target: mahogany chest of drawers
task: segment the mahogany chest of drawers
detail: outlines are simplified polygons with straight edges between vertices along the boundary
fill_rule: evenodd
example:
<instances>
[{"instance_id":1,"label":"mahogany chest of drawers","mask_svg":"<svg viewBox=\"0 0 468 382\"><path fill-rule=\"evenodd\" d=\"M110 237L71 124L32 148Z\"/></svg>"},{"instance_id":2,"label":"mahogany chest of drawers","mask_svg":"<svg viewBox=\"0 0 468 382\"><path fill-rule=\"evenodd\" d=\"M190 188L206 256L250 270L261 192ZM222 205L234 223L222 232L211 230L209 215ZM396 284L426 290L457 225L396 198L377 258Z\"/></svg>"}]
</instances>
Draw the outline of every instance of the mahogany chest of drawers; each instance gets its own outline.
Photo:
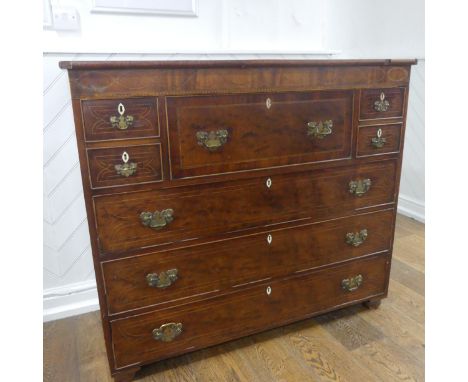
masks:
<instances>
[{"instance_id":1,"label":"mahogany chest of drawers","mask_svg":"<svg viewBox=\"0 0 468 382\"><path fill-rule=\"evenodd\" d=\"M118 381L130 380L142 365L358 303L376 306L387 293L401 165L410 72L414 60L274 61L130 62L60 62L69 75L84 190L105 339L111 372Z\"/></svg>"}]
</instances>

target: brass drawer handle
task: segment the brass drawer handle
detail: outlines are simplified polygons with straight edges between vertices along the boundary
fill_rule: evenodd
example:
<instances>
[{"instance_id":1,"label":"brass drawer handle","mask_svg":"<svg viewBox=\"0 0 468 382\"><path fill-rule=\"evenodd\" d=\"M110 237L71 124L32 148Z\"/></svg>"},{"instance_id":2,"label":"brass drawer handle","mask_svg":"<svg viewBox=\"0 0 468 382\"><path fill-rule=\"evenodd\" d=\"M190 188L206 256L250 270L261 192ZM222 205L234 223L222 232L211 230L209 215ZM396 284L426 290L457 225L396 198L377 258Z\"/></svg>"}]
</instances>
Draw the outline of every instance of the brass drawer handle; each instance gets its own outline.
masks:
<instances>
[{"instance_id":1,"label":"brass drawer handle","mask_svg":"<svg viewBox=\"0 0 468 382\"><path fill-rule=\"evenodd\" d=\"M152 331L153 339L164 342L170 342L174 340L178 336L182 333L183 327L182 323L167 323L162 325L158 328L156 328Z\"/></svg>"},{"instance_id":2,"label":"brass drawer handle","mask_svg":"<svg viewBox=\"0 0 468 382\"><path fill-rule=\"evenodd\" d=\"M360 179L356 180L353 180L349 182L349 192L356 195L356 196L360 197L366 193L367 192L368 192L372 184L370 179Z\"/></svg>"},{"instance_id":3,"label":"brass drawer handle","mask_svg":"<svg viewBox=\"0 0 468 382\"><path fill-rule=\"evenodd\" d=\"M382 148L386 142L386 138L383 138L382 135L382 130L380 127L377 132L377 136L372 138L371 141L372 145L376 148Z\"/></svg>"},{"instance_id":4,"label":"brass drawer handle","mask_svg":"<svg viewBox=\"0 0 468 382\"><path fill-rule=\"evenodd\" d=\"M153 229L161 229L167 226L174 219L173 215L174 211L171 209L164 209L166 210L151 212L142 212L140 215L140 219L142 224Z\"/></svg>"},{"instance_id":5,"label":"brass drawer handle","mask_svg":"<svg viewBox=\"0 0 468 382\"><path fill-rule=\"evenodd\" d=\"M135 174L137 169L137 163L132 162L128 163L127 163L115 165L116 174L126 177L128 177Z\"/></svg>"},{"instance_id":6,"label":"brass drawer handle","mask_svg":"<svg viewBox=\"0 0 468 382\"><path fill-rule=\"evenodd\" d=\"M374 102L374 110L376 110L378 112L386 112L388 109L390 105L389 101L385 99L385 95L384 92L381 92L380 97L380 99Z\"/></svg>"},{"instance_id":7,"label":"brass drawer handle","mask_svg":"<svg viewBox=\"0 0 468 382\"><path fill-rule=\"evenodd\" d=\"M119 114L119 116L111 116L110 119L111 125L115 128L122 130L126 130L127 128L133 124L134 118L134 117L130 115L124 116L125 110L125 106L121 103L118 104L117 110Z\"/></svg>"},{"instance_id":8,"label":"brass drawer handle","mask_svg":"<svg viewBox=\"0 0 468 382\"><path fill-rule=\"evenodd\" d=\"M165 288L173 284L178 278L178 269L171 269L169 270L160 272L159 275L156 273L151 273L146 276L147 283L151 287L161 288Z\"/></svg>"},{"instance_id":9,"label":"brass drawer handle","mask_svg":"<svg viewBox=\"0 0 468 382\"><path fill-rule=\"evenodd\" d=\"M343 279L341 283L342 288L346 291L351 292L357 290L362 284L363 280L363 276L360 274L356 275L347 279Z\"/></svg>"},{"instance_id":10,"label":"brass drawer handle","mask_svg":"<svg viewBox=\"0 0 468 382\"><path fill-rule=\"evenodd\" d=\"M367 229L364 229L357 233L347 233L346 236L346 243L356 247L360 246L367 238L368 234Z\"/></svg>"},{"instance_id":11,"label":"brass drawer handle","mask_svg":"<svg viewBox=\"0 0 468 382\"><path fill-rule=\"evenodd\" d=\"M137 163L133 162L128 162L129 160L129 156L127 152L122 153L122 161L125 163L121 164L118 164L114 166L115 169L117 174L126 177L128 177L135 174L137 169Z\"/></svg>"},{"instance_id":12,"label":"brass drawer handle","mask_svg":"<svg viewBox=\"0 0 468 382\"><path fill-rule=\"evenodd\" d=\"M332 130L333 124L332 120L324 120L326 121L312 122L308 122L307 125L307 136L311 137L313 139L322 139L326 137L332 133Z\"/></svg>"},{"instance_id":13,"label":"brass drawer handle","mask_svg":"<svg viewBox=\"0 0 468 382\"><path fill-rule=\"evenodd\" d=\"M198 131L196 134L198 144L210 151L215 151L222 147L227 141L228 135L228 131L224 129L220 130L212 131L209 132L203 131Z\"/></svg>"}]
</instances>

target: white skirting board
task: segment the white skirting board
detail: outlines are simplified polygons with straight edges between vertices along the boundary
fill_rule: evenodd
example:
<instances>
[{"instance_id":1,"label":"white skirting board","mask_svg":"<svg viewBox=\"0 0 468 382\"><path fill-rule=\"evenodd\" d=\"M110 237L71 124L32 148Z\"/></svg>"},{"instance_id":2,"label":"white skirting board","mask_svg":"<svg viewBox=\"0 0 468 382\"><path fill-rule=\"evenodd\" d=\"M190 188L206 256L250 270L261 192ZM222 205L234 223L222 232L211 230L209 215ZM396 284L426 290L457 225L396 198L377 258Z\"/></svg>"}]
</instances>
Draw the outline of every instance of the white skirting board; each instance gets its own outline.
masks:
<instances>
[{"instance_id":1,"label":"white skirting board","mask_svg":"<svg viewBox=\"0 0 468 382\"><path fill-rule=\"evenodd\" d=\"M44 290L43 299L43 321L45 322L77 315L93 311L98 310L99 306L96 285L94 279L79 283L66 285L61 287ZM415 219L422 222L425 222L425 208L424 203L419 202L404 195L399 196L398 213Z\"/></svg>"},{"instance_id":2,"label":"white skirting board","mask_svg":"<svg viewBox=\"0 0 468 382\"><path fill-rule=\"evenodd\" d=\"M57 288L51 288L43 291L43 321L45 322L86 313L92 311L99 310L99 305L95 279L78 283L65 285Z\"/></svg>"},{"instance_id":3,"label":"white skirting board","mask_svg":"<svg viewBox=\"0 0 468 382\"><path fill-rule=\"evenodd\" d=\"M424 201L419 201L405 195L400 194L398 202L398 213L412 218L423 223L425 222L425 205Z\"/></svg>"}]
</instances>

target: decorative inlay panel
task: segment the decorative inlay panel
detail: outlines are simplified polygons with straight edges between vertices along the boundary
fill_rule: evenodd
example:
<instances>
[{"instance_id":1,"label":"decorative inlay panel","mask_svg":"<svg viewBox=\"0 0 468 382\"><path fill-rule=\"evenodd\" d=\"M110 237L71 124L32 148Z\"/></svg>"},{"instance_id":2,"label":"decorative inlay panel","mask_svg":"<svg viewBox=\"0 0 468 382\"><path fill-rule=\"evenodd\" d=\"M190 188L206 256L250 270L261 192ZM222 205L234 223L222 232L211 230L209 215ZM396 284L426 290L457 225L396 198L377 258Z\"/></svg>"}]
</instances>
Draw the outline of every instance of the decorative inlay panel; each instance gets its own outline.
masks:
<instances>
[{"instance_id":1,"label":"decorative inlay panel","mask_svg":"<svg viewBox=\"0 0 468 382\"><path fill-rule=\"evenodd\" d=\"M159 137L159 123L157 111L158 103L156 98L150 97L148 98L140 98L114 99L90 101L82 101L85 140L89 141L113 139L122 139L152 137ZM124 119L123 123L119 125L118 121L120 116Z\"/></svg>"},{"instance_id":2,"label":"decorative inlay panel","mask_svg":"<svg viewBox=\"0 0 468 382\"><path fill-rule=\"evenodd\" d=\"M120 147L92 149L87 150L92 187L97 188L149 182L162 181L161 154L161 148L159 143L153 145L127 146ZM118 169L125 165L133 165L134 170L127 172ZM125 158L124 153L127 153L127 161L125 164Z\"/></svg>"}]
</instances>

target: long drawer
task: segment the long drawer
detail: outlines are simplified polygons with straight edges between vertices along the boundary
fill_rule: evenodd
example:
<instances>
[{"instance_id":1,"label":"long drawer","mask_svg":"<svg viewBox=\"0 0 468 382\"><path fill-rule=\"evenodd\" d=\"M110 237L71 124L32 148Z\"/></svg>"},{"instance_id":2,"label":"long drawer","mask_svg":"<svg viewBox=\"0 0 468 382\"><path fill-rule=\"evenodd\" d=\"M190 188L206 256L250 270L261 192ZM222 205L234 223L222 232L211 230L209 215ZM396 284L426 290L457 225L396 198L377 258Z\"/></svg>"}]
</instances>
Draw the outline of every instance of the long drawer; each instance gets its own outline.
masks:
<instances>
[{"instance_id":1,"label":"long drawer","mask_svg":"<svg viewBox=\"0 0 468 382\"><path fill-rule=\"evenodd\" d=\"M114 195L96 196L94 202L101 253L117 253L125 251L209 236L215 234L237 231L269 224L311 218L315 220L345 215L366 207L394 202L397 161L384 161L365 165L293 174L279 175L268 178L257 178L233 182L183 188L179 190L167 189Z\"/></svg>"},{"instance_id":2,"label":"long drawer","mask_svg":"<svg viewBox=\"0 0 468 382\"><path fill-rule=\"evenodd\" d=\"M284 229L276 229L256 234L206 244L122 259L103 262L102 266L109 313L113 314L147 306L161 304L171 301L175 303L185 298L202 295L272 277L285 276L302 270L326 265L390 249L394 210L390 209L351 217L293 227Z\"/></svg>"},{"instance_id":3,"label":"long drawer","mask_svg":"<svg viewBox=\"0 0 468 382\"><path fill-rule=\"evenodd\" d=\"M353 90L335 91L265 93L167 97L167 119L170 142L172 177L178 178L300 163L313 162L337 159L351 158Z\"/></svg>"},{"instance_id":4,"label":"long drawer","mask_svg":"<svg viewBox=\"0 0 468 382\"><path fill-rule=\"evenodd\" d=\"M165 358L199 348L219 343L307 317L324 310L328 310L349 303L385 294L389 256L378 256L344 264L305 275L297 275L289 278L254 286L248 289L201 302L148 313L117 320L111 322L111 329L116 368Z\"/></svg>"}]
</instances>

